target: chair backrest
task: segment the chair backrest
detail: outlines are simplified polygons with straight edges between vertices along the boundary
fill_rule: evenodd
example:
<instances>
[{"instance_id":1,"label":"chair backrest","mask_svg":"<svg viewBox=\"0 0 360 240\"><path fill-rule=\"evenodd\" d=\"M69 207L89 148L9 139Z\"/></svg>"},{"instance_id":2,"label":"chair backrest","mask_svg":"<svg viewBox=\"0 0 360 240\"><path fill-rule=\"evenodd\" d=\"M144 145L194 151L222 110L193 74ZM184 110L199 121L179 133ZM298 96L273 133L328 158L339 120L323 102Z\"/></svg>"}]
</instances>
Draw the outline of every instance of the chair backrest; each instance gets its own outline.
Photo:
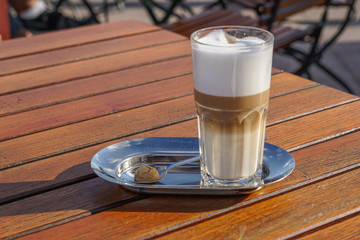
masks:
<instances>
[{"instance_id":1,"label":"chair backrest","mask_svg":"<svg viewBox=\"0 0 360 240\"><path fill-rule=\"evenodd\" d=\"M291 15L295 14L302 11L314 6L320 5L324 5L328 4L328 0L266 0L264 4L262 13L260 17L260 24L266 26L270 31L273 23L282 21Z\"/></svg>"}]
</instances>

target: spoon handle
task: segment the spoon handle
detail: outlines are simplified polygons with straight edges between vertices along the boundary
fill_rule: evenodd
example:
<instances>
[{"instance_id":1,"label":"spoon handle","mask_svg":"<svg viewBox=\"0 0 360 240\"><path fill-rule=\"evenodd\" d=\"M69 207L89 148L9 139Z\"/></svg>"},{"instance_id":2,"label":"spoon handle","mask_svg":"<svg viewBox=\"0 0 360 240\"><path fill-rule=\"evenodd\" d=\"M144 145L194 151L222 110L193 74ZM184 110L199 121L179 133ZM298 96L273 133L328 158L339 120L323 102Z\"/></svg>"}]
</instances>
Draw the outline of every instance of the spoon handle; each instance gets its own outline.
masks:
<instances>
[{"instance_id":1,"label":"spoon handle","mask_svg":"<svg viewBox=\"0 0 360 240\"><path fill-rule=\"evenodd\" d=\"M200 156L196 156L189 158L178 162L173 164L164 170L159 177L160 178L164 177L167 173L170 170L176 167L184 165L188 163L194 162L200 160Z\"/></svg>"}]
</instances>

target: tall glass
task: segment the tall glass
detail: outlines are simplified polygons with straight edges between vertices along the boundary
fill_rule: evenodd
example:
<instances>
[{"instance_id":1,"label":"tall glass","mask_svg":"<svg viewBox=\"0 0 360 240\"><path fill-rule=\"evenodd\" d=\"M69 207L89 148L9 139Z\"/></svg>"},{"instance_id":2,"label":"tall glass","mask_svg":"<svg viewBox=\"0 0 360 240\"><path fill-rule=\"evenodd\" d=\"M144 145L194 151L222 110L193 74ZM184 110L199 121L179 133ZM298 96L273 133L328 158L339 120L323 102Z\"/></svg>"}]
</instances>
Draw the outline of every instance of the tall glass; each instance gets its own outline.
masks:
<instances>
[{"instance_id":1,"label":"tall glass","mask_svg":"<svg viewBox=\"0 0 360 240\"><path fill-rule=\"evenodd\" d=\"M201 160L202 187L256 187L262 184L262 163L267 112L268 107L274 37L270 32L258 28L237 26L210 27L194 32L191 36L193 66L194 92L198 118L199 144Z\"/></svg>"}]
</instances>

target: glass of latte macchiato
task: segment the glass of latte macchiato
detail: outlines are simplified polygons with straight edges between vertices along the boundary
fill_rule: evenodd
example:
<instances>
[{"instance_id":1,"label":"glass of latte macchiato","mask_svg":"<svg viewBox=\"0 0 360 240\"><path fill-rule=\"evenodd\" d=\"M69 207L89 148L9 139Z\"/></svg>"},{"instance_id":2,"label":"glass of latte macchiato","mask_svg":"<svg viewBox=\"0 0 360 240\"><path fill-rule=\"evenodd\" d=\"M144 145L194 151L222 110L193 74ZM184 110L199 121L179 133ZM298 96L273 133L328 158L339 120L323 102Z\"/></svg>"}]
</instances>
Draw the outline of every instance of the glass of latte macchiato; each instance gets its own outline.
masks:
<instances>
[{"instance_id":1,"label":"glass of latte macchiato","mask_svg":"<svg viewBox=\"0 0 360 240\"><path fill-rule=\"evenodd\" d=\"M262 162L264 147L265 128L268 106L274 36L269 32L259 28L236 26L226 26L202 29L195 32L191 35L193 65L194 91L198 119L199 141L201 164L202 187L256 187L262 185Z\"/></svg>"}]
</instances>

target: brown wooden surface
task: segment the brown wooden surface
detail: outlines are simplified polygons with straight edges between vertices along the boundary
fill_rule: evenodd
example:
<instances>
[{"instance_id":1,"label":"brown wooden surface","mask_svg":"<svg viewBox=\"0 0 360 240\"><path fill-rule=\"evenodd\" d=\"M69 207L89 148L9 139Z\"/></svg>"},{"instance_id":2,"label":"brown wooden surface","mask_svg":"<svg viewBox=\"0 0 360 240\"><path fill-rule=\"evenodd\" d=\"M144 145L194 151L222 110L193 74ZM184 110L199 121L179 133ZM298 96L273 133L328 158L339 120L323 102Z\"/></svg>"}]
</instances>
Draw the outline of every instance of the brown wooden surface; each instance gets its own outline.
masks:
<instances>
[{"instance_id":1,"label":"brown wooden surface","mask_svg":"<svg viewBox=\"0 0 360 240\"><path fill-rule=\"evenodd\" d=\"M358 179L360 175L360 101L357 97L275 69L272 76L271 95L267 128L268 142L289 150L297 162L294 172L284 180L265 187L252 194L232 197L186 196L152 196L133 193L97 177L90 168L90 160L97 151L111 144L125 140L151 136L186 137L197 137L197 127L193 96L190 43L186 38L136 21L126 21L115 23L92 26L36 36L31 39L19 39L0 44L0 238L50 239L126 239L159 237L167 239L296 239L332 238L359 239L360 185Z\"/></svg>"}]
</instances>

